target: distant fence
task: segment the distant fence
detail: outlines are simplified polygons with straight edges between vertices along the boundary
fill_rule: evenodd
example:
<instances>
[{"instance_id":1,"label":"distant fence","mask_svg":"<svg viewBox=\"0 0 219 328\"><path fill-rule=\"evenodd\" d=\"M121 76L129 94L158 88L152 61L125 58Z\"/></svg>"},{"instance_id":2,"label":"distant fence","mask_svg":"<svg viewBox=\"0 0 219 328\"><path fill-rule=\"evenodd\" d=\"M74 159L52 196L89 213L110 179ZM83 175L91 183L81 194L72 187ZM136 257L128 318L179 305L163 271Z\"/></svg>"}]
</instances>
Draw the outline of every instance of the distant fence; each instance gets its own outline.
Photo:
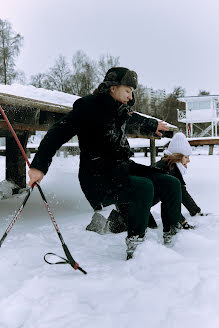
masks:
<instances>
[{"instance_id":1,"label":"distant fence","mask_svg":"<svg viewBox=\"0 0 219 328\"><path fill-rule=\"evenodd\" d=\"M61 146L59 150L57 150L56 155L58 158L62 152L65 158L71 155L75 156L80 154L80 150L78 145L64 144L66 145ZM143 152L146 157L150 154L150 147L146 146L133 146L131 148L134 153L141 152ZM28 145L26 149L26 153L28 158L30 158L32 153L36 153L38 149L38 145ZM165 148L164 146L157 146L156 149L156 156L158 156L158 154L163 152ZM5 156L6 152L5 148L6 147L2 146L0 148L0 155Z\"/></svg>"},{"instance_id":2,"label":"distant fence","mask_svg":"<svg viewBox=\"0 0 219 328\"><path fill-rule=\"evenodd\" d=\"M142 146L138 147L134 146L136 147L131 147L131 150L135 153L139 152L143 152L145 157L149 156L148 155L149 152L149 155L151 150L150 147L146 146ZM156 156L160 155L159 154L159 153L163 153L166 147L162 146L156 146Z\"/></svg>"}]
</instances>

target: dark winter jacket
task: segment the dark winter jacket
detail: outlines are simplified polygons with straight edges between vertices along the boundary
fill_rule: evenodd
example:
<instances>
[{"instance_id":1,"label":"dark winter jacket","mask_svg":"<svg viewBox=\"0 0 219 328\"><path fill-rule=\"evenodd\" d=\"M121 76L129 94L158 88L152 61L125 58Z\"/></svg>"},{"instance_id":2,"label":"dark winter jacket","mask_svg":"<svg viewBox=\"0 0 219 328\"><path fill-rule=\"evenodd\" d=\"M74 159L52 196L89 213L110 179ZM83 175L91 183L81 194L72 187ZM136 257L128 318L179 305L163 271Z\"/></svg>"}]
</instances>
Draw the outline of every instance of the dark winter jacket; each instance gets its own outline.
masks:
<instances>
[{"instance_id":1,"label":"dark winter jacket","mask_svg":"<svg viewBox=\"0 0 219 328\"><path fill-rule=\"evenodd\" d=\"M182 204L186 207L192 217L193 216L196 214L201 212L201 210L195 202L191 196L188 192L186 188L186 184L181 173L178 168L176 164L175 163L172 170L170 170L168 163L168 162L162 159L152 166L160 169L167 174L169 174L179 179L180 183L181 183L182 193Z\"/></svg>"},{"instance_id":2,"label":"dark winter jacket","mask_svg":"<svg viewBox=\"0 0 219 328\"><path fill-rule=\"evenodd\" d=\"M79 99L74 103L72 111L51 127L44 138L41 142L38 150L30 166L39 170L46 174L53 157L58 149L66 142L76 135L78 136L80 151L80 161L79 178L82 189L86 197L94 209L98 208L110 195L115 193L127 186L132 154L125 132L126 122L129 116L127 110L127 106L117 102L108 94L99 94L95 95L89 95ZM155 132L158 124L157 120L151 119L146 119L140 126L140 132L145 134L151 132ZM152 169L148 167L149 172Z\"/></svg>"}]
</instances>

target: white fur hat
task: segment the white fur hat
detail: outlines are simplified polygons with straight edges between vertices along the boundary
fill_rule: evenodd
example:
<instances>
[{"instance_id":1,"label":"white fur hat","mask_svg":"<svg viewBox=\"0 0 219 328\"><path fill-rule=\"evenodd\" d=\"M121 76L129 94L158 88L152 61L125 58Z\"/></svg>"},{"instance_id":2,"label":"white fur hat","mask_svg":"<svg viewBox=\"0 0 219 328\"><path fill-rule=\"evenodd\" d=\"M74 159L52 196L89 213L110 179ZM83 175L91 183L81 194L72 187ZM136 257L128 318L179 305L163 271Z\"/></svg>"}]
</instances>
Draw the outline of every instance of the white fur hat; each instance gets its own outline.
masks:
<instances>
[{"instance_id":1,"label":"white fur hat","mask_svg":"<svg viewBox=\"0 0 219 328\"><path fill-rule=\"evenodd\" d=\"M186 137L183 133L179 132L175 134L169 144L168 149L167 147L168 152L172 153L180 153L186 156L192 155L192 149Z\"/></svg>"}]
</instances>

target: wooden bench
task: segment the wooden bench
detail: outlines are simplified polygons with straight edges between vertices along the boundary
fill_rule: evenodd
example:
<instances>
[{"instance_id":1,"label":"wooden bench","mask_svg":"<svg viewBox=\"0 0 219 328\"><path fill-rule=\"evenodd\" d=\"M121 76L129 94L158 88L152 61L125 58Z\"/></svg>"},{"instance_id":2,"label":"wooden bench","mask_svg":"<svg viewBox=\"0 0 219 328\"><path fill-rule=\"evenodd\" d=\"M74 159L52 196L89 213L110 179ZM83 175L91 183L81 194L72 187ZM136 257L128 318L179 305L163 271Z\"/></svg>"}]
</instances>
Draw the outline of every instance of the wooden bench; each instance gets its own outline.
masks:
<instances>
[{"instance_id":1,"label":"wooden bench","mask_svg":"<svg viewBox=\"0 0 219 328\"><path fill-rule=\"evenodd\" d=\"M208 145L209 147L209 155L213 155L213 153L214 145L218 145L219 143L219 137L205 137L207 138L201 137L203 138L189 138L187 139L190 145L195 147L200 146Z\"/></svg>"}]
</instances>

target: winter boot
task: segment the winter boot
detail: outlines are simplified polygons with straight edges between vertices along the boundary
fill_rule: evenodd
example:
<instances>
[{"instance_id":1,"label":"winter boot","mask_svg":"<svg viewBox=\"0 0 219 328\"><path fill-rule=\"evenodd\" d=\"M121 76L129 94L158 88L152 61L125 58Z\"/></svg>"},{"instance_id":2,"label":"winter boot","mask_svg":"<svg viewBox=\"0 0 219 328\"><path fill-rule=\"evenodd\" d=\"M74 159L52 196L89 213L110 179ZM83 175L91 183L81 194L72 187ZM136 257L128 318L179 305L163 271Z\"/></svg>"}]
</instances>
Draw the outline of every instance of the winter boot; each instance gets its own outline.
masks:
<instances>
[{"instance_id":1,"label":"winter boot","mask_svg":"<svg viewBox=\"0 0 219 328\"><path fill-rule=\"evenodd\" d=\"M127 260L131 259L133 256L134 252L136 249L138 245L143 243L145 239L145 236L141 236L137 235L136 236L126 237L127 253Z\"/></svg>"},{"instance_id":2,"label":"winter boot","mask_svg":"<svg viewBox=\"0 0 219 328\"><path fill-rule=\"evenodd\" d=\"M122 216L119 213L119 212L114 209L113 209L110 214L107 221L107 226L106 224L105 230L108 232L114 233L118 233L122 232L127 231L127 225L124 220Z\"/></svg>"},{"instance_id":3,"label":"winter boot","mask_svg":"<svg viewBox=\"0 0 219 328\"><path fill-rule=\"evenodd\" d=\"M195 226L191 225L186 221L185 221L181 223L183 229L187 230L191 229L195 229Z\"/></svg>"},{"instance_id":4,"label":"winter boot","mask_svg":"<svg viewBox=\"0 0 219 328\"><path fill-rule=\"evenodd\" d=\"M105 232L105 228L107 220L106 219L100 212L96 211L93 215L90 223L86 228L86 230L92 231L96 232L100 234L104 234Z\"/></svg>"},{"instance_id":5,"label":"winter boot","mask_svg":"<svg viewBox=\"0 0 219 328\"><path fill-rule=\"evenodd\" d=\"M172 242L173 236L175 236L177 232L181 229L182 229L181 224L179 223L175 225L171 225L168 231L164 231L163 234L163 240L165 245L170 245Z\"/></svg>"}]
</instances>

